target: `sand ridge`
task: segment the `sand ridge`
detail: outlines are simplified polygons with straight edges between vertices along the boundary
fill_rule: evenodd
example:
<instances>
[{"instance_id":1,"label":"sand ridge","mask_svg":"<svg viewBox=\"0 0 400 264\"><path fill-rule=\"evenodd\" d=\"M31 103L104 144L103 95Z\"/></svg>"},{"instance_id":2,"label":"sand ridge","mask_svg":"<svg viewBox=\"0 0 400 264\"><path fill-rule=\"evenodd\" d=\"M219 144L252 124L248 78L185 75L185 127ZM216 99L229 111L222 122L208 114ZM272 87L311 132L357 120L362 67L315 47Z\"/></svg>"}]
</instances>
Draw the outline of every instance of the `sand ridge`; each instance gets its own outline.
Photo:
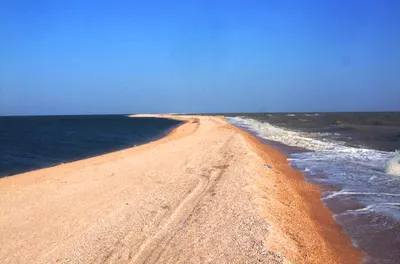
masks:
<instances>
[{"instance_id":1,"label":"sand ridge","mask_svg":"<svg viewBox=\"0 0 400 264\"><path fill-rule=\"evenodd\" d=\"M318 203L318 191L311 186L302 184L298 172L290 169L284 156L275 150L263 147L254 137L228 124L222 117L161 115L156 117L177 118L187 122L162 139L138 147L6 178L0 179L0 263L272 263L345 263L358 263L363 256L352 247L350 242L330 217L329 211ZM268 170L264 165L267 161L273 168ZM318 217L313 215L313 210L318 210ZM335 247L335 239L341 245Z\"/></svg>"}]
</instances>

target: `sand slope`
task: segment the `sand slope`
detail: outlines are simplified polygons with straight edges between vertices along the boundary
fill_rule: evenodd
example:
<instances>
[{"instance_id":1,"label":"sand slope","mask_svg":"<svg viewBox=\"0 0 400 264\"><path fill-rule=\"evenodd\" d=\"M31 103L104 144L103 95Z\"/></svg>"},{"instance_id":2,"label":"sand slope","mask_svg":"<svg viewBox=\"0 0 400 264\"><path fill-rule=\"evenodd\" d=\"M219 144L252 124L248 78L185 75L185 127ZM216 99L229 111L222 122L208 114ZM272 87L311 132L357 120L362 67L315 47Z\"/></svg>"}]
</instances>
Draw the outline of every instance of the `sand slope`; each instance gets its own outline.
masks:
<instances>
[{"instance_id":1,"label":"sand slope","mask_svg":"<svg viewBox=\"0 0 400 264\"><path fill-rule=\"evenodd\" d=\"M283 155L271 149L265 148L253 137L231 126L220 117L178 117L191 121L178 128L166 138L141 146L97 157L11 177L0 179L0 263L290 263L358 263L362 255L352 248L347 237L342 234L327 210L318 201L319 190L302 182L301 175L289 168ZM264 168L265 161L271 164L272 169Z\"/></svg>"}]
</instances>

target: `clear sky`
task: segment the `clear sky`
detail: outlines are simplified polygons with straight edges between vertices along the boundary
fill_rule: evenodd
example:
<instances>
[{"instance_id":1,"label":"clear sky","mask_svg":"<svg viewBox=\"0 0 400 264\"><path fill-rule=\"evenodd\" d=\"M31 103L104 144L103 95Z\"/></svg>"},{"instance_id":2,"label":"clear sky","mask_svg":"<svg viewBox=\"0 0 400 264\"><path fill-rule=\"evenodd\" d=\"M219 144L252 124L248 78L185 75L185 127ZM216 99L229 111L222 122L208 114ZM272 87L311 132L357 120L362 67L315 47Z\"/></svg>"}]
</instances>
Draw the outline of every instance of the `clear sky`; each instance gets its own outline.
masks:
<instances>
[{"instance_id":1,"label":"clear sky","mask_svg":"<svg viewBox=\"0 0 400 264\"><path fill-rule=\"evenodd\" d=\"M308 111L353 111L400 110L400 0L321 0L287 1L283 0L217 1L160 1L100 1L14 0L0 2L0 115L47 114L89 114L151 112L211 112Z\"/></svg>"}]
</instances>

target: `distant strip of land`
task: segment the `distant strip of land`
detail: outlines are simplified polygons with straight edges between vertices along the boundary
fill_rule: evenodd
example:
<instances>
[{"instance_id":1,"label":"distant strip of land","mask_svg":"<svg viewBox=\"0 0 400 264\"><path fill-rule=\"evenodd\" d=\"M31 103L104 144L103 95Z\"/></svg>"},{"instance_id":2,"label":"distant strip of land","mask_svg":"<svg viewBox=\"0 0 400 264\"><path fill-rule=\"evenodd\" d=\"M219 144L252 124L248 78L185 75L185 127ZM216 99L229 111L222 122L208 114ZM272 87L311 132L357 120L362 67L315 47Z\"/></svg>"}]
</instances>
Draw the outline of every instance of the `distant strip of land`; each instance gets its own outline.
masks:
<instances>
[{"instance_id":1,"label":"distant strip of land","mask_svg":"<svg viewBox=\"0 0 400 264\"><path fill-rule=\"evenodd\" d=\"M257 138L227 123L222 117L196 116L150 115L156 117L174 118L187 121L162 139L140 146L96 157L0 179L0 263L269 263L359 263L363 255L354 248L348 238L334 221L330 212L320 201L320 190L303 180L301 173L289 167L286 156L276 150L261 143ZM135 118L148 115L134 115Z\"/></svg>"}]
</instances>

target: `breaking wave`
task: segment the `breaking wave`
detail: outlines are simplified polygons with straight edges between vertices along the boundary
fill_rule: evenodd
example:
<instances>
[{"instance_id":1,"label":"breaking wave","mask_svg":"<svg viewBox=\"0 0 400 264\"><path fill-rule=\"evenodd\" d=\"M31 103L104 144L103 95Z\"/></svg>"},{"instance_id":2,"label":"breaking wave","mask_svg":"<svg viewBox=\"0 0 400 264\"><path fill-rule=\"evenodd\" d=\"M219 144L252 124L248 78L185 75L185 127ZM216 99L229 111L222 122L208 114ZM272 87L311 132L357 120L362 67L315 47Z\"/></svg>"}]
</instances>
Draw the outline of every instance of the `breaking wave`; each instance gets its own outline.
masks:
<instances>
[{"instance_id":1,"label":"breaking wave","mask_svg":"<svg viewBox=\"0 0 400 264\"><path fill-rule=\"evenodd\" d=\"M342 165L342 167L330 167L330 169L335 171L346 169L353 172L358 168L367 169L373 174L377 172L383 172L392 175L400 176L400 152L395 153L370 149L360 148L345 146L345 142L334 140L329 137L329 133L312 133L295 131L272 125L267 122L262 122L254 119L242 117L232 117L226 119L230 122L245 128L255 133L259 136L266 139L282 143L289 146L298 147L316 152L297 153L290 156L289 160L299 163L302 160L310 165L314 162L323 163L324 160L331 164ZM307 168L308 171L312 171L312 168ZM372 175L369 179L374 178Z\"/></svg>"},{"instance_id":2,"label":"breaking wave","mask_svg":"<svg viewBox=\"0 0 400 264\"><path fill-rule=\"evenodd\" d=\"M232 123L246 128L256 133L261 137L266 139L283 143L290 146L299 147L311 150L319 151L323 151L334 150L338 148L337 144L334 143L327 140L320 140L312 137L312 133L304 133L296 131L293 131L269 124L271 123L262 122L249 118L237 117L229 118L228 116L227 120ZM322 133L314 133L315 135Z\"/></svg>"},{"instance_id":3,"label":"breaking wave","mask_svg":"<svg viewBox=\"0 0 400 264\"><path fill-rule=\"evenodd\" d=\"M373 233L380 236L390 233L400 233L400 176L400 152L391 152L352 146L336 139L335 134L342 132L335 129L334 133L325 132L323 128L317 132L307 132L283 128L243 116L239 117L227 118L228 121L253 132L262 138L294 147L299 147L308 151L291 154L288 159L291 165L302 172L309 181L327 186L335 186L334 190L324 192L322 200L332 211L337 222L342 225L353 240L353 243L369 253L375 249L384 252L385 257L371 257L375 264L383 259L399 255L391 247L384 250L373 246L374 242L369 233ZM400 240L400 236L394 235L385 243L396 249Z\"/></svg>"},{"instance_id":4,"label":"breaking wave","mask_svg":"<svg viewBox=\"0 0 400 264\"><path fill-rule=\"evenodd\" d=\"M396 176L400 176L400 152L396 151L396 156L391 159L387 162L386 168L385 170L388 174Z\"/></svg>"}]
</instances>

